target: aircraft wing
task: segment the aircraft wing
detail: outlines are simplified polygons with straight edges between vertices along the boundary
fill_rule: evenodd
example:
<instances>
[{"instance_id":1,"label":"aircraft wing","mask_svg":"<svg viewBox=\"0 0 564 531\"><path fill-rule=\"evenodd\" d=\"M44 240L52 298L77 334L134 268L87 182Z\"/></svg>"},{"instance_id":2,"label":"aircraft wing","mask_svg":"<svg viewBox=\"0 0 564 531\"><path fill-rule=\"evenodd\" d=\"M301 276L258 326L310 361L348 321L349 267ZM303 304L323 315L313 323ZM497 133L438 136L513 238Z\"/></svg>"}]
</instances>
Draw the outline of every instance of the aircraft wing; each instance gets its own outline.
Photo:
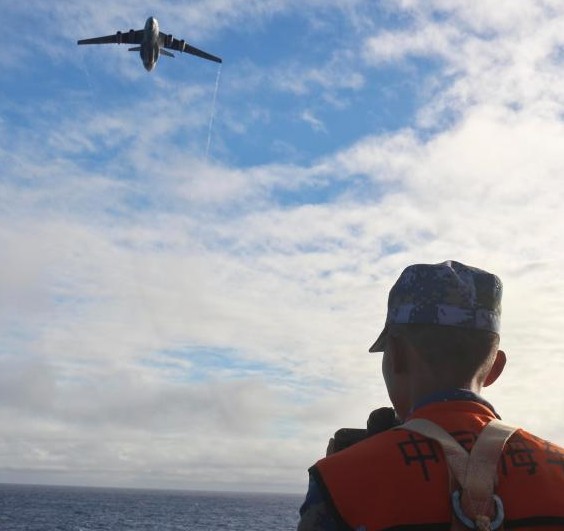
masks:
<instances>
[{"instance_id":1,"label":"aircraft wing","mask_svg":"<svg viewBox=\"0 0 564 531\"><path fill-rule=\"evenodd\" d=\"M184 41L175 38L170 35L167 35L161 32L159 38L161 47L167 48L181 52L187 53L218 63L222 63L222 59L218 57L203 51L188 44Z\"/></svg>"},{"instance_id":2,"label":"aircraft wing","mask_svg":"<svg viewBox=\"0 0 564 531\"><path fill-rule=\"evenodd\" d=\"M78 40L76 44L103 44L107 43L128 44L141 44L144 37L144 30L131 30L124 32L118 32L113 35L99 37L87 39Z\"/></svg>"}]
</instances>

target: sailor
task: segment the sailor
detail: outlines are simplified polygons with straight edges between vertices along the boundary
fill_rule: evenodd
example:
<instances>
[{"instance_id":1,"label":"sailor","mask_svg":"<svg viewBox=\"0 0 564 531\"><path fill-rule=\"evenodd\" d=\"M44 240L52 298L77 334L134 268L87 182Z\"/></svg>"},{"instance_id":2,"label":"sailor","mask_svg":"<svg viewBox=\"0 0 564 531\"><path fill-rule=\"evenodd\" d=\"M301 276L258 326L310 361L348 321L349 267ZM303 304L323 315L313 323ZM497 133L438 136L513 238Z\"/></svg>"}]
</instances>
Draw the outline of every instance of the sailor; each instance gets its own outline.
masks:
<instances>
[{"instance_id":1,"label":"sailor","mask_svg":"<svg viewBox=\"0 0 564 531\"><path fill-rule=\"evenodd\" d=\"M523 430L502 424L493 406L480 396L481 389L494 383L505 368L506 356L499 346L502 285L498 276L453 260L438 264L419 264L406 267L389 293L386 324L369 352L382 352L382 372L396 416L376 410L380 423L376 433L336 453L332 442L326 456L309 469L309 489L300 513L299 531L434 529L483 529L564 530L564 449Z\"/></svg>"}]
</instances>

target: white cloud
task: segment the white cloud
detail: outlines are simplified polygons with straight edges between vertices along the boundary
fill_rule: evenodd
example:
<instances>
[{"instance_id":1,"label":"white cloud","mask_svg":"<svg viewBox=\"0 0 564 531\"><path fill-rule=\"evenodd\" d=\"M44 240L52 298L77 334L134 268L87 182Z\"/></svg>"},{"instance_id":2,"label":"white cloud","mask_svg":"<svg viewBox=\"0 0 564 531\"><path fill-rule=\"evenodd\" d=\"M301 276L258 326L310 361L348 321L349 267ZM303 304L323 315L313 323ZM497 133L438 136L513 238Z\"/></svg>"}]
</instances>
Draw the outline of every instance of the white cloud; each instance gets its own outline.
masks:
<instances>
[{"instance_id":1,"label":"white cloud","mask_svg":"<svg viewBox=\"0 0 564 531\"><path fill-rule=\"evenodd\" d=\"M439 115L458 113L472 104L502 105L517 109L526 106L537 115L546 116L561 112L563 87L559 74L562 58L564 14L549 3L525 2L513 3L505 9L490 9L481 3L445 3L440 1L424 3L403 2L403 7L412 15L409 27L396 30L385 30L367 39L365 44L366 60L376 65L385 62L407 60L414 58L434 59L443 62L439 69L430 74L426 87L430 104L420 113L421 125L435 125Z\"/></svg>"},{"instance_id":2,"label":"white cloud","mask_svg":"<svg viewBox=\"0 0 564 531\"><path fill-rule=\"evenodd\" d=\"M277 67L270 77L275 87L280 90L287 91L300 95L309 93L320 88L330 92L334 90L343 89L354 91L361 89L365 84L364 78L358 71L356 55L351 51L344 52L338 51L327 64L316 67L309 66L305 67L300 63L287 65L281 68Z\"/></svg>"},{"instance_id":3,"label":"white cloud","mask_svg":"<svg viewBox=\"0 0 564 531\"><path fill-rule=\"evenodd\" d=\"M365 353L382 326L388 289L406 264L457 259L498 272L505 284L503 343L511 359L505 376L487 393L504 417L562 443L564 439L560 385L563 316L561 271L564 260L560 209L564 195L562 97L558 79L561 13L553 4L553 19L529 1L521 12L509 4L489 11L480 4L434 2L430 8L406 0L399 5L413 13L414 31L386 31L369 40L368 53L375 65L413 55L441 57L436 84L422 84L434 96L419 111L419 122L412 127L368 136L326 156L300 165L280 163L235 166L227 161L204 162L197 146L205 145L211 97L205 85L175 90L160 78L148 82L151 101L132 99L127 107L79 105L81 97L67 101L70 112L57 118L41 104L17 111L28 119L36 113L36 127L1 125L2 156L9 161L1 188L0 245L7 257L0 262L0 318L3 325L0 421L4 427L0 450L3 470L42 471L99 483L141 482L149 469L160 485L179 485L191 476L195 486L244 484L300 489L308 466L323 452L326 437L341 425L362 426L370 409L387 403L378 358ZM358 88L368 76L340 80L338 68L321 69L316 78L305 64L300 78L306 89ZM257 9L266 20L279 8L272 4L215 3L212 12L237 18ZM242 134L270 118L259 111L238 125ZM315 110L301 116L315 126L331 127ZM129 18L135 9L131 3L110 16ZM62 3L57 16L71 16L76 8ZM436 9L443 9L444 19L430 20ZM254 88L268 85L259 74Z\"/></svg>"},{"instance_id":4,"label":"white cloud","mask_svg":"<svg viewBox=\"0 0 564 531\"><path fill-rule=\"evenodd\" d=\"M322 121L315 116L310 110L305 110L301 113L300 117L302 120L310 125L314 131L321 132L328 132Z\"/></svg>"}]
</instances>

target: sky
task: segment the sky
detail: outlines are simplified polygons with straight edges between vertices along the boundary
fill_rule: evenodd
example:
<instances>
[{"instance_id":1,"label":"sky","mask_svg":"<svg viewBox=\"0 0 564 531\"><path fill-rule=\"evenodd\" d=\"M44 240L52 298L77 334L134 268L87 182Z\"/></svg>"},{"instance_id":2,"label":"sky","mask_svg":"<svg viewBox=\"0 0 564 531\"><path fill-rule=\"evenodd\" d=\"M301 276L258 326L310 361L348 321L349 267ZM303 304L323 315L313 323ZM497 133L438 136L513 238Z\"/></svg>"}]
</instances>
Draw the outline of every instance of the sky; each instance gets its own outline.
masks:
<instances>
[{"instance_id":1,"label":"sky","mask_svg":"<svg viewBox=\"0 0 564 531\"><path fill-rule=\"evenodd\" d=\"M4 5L0 94L0 482L305 493L308 467L324 455L328 438L340 427L364 427L370 410L390 404L380 370L380 355L367 353L384 323L388 291L406 265L454 259L496 273L504 283L501 345L509 360L501 379L483 392L506 421L564 445L564 275L564 220L564 6L560 0L498 0L494 6L488 0L244 0L140 1L31 0ZM161 58L152 73L123 45L77 46L76 40L142 28L148 16L157 16L161 30L224 59L221 65L185 54Z\"/></svg>"}]
</instances>

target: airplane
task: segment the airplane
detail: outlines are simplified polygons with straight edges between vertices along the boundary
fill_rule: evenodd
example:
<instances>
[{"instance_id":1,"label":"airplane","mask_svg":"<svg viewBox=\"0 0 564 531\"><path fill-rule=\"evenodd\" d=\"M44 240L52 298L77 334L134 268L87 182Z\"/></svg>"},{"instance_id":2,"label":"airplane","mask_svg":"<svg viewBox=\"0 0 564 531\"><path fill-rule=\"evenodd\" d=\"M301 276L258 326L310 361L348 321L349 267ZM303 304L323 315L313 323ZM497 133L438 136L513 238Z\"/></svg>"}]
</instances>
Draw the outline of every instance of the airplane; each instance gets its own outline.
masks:
<instances>
[{"instance_id":1,"label":"airplane","mask_svg":"<svg viewBox=\"0 0 564 531\"><path fill-rule=\"evenodd\" d=\"M139 51L141 59L146 70L149 71L153 70L159 58L160 54L170 57L175 57L172 53L168 52L165 48L187 53L218 63L222 63L222 59L198 49L190 45L183 40L177 39L170 34L165 34L160 32L158 22L155 17L149 17L146 21L145 26L143 30L135 30L131 29L127 32L123 32L119 31L114 35L78 40L77 45L114 43L121 44L131 44L140 45L128 49L131 51Z\"/></svg>"}]
</instances>

